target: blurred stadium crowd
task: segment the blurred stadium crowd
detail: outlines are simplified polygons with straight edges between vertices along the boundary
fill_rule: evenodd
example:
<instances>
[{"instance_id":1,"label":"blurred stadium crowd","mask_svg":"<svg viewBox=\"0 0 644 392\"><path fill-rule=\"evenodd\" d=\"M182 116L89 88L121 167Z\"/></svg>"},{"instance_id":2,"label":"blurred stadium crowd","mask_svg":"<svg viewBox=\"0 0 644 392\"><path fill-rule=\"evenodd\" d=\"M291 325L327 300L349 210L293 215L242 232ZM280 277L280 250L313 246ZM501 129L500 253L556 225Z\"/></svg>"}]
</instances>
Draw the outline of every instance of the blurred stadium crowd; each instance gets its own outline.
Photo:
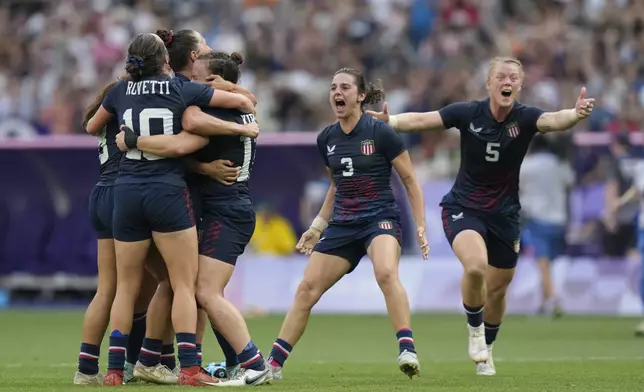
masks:
<instances>
[{"instance_id":1,"label":"blurred stadium crowd","mask_svg":"<svg viewBox=\"0 0 644 392\"><path fill-rule=\"evenodd\" d=\"M580 84L585 83L601 104L588 125L591 130L638 130L642 125L644 38L644 2L632 0L290 0L6 0L0 3L0 32L4 38L0 44L0 118L14 117L32 122L40 132L56 134L80 132L80 113L94 91L122 72L124 51L133 34L163 27L195 29L203 33L212 48L241 51L247 58L242 82L256 92L260 100L260 115L264 131L316 130L329 121L330 110L325 109L330 74L344 65L364 69L372 79L382 79L392 111L435 109L449 102L483 97L485 71L491 54L517 55L527 67L523 101L549 110L573 103Z\"/></svg>"},{"instance_id":2,"label":"blurred stadium crowd","mask_svg":"<svg viewBox=\"0 0 644 392\"><path fill-rule=\"evenodd\" d=\"M592 132L611 132L615 140L609 148L574 148L567 134L550 141L553 152L572 164L582 196L596 184L618 184L613 196L589 204L595 209L579 219L593 221L599 237L607 220L603 207L630 186L632 163L638 153L624 139L623 134L644 128L644 0L183 0L5 0L0 3L0 136L11 134L60 134L81 133L81 112L99 88L122 73L124 52L133 34L164 28L200 30L211 47L245 54L241 83L257 94L262 132L317 131L333 120L328 104L328 87L331 74L340 67L349 66L364 70L371 80L382 80L391 112L433 110L451 102L485 97L484 83L489 59L494 55L511 55L524 61L526 75L521 101L550 110L572 106L582 84L599 103L589 120L580 126ZM458 139L451 131L407 136L421 181L453 177L458 167ZM629 215L629 231L633 231L634 212Z\"/></svg>"}]
</instances>

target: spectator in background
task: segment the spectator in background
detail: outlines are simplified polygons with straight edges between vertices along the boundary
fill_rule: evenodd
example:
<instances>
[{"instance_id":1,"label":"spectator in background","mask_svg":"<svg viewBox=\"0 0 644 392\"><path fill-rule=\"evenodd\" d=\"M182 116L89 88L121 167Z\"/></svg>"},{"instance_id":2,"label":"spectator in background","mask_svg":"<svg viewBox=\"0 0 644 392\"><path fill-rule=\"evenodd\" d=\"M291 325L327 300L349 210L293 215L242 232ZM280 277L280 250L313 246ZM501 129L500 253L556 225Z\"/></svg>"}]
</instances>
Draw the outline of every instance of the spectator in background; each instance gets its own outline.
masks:
<instances>
[{"instance_id":1,"label":"spectator in background","mask_svg":"<svg viewBox=\"0 0 644 392\"><path fill-rule=\"evenodd\" d=\"M443 106L446 102L465 101L486 95L480 79L492 55L511 55L521 58L526 68L526 85L522 99L526 104L572 101L580 83L588 83L589 93L604 95L588 126L597 130L609 124L614 128L641 126L644 100L644 53L642 46L644 7L641 1L578 0L574 1L535 0L319 0L313 1L279 0L105 0L95 1L61 0L0 2L0 33L4 38L0 44L0 122L9 116L43 125L53 133L81 133L79 114L93 92L121 73L125 48L132 35L164 26L187 27L203 32L211 47L243 53L248 65L242 83L259 94L263 132L291 130L318 130L330 120L314 108L326 103L327 76L340 67L349 66L368 71L368 77L382 77L386 91L392 94L392 109L414 105L414 110L427 111ZM60 119L50 113L64 111ZM411 140L415 146L422 141L418 138Z\"/></svg>"},{"instance_id":2,"label":"spectator in background","mask_svg":"<svg viewBox=\"0 0 644 392\"><path fill-rule=\"evenodd\" d=\"M631 154L628 135L623 133L615 136L610 146L610 154L608 158L609 170L605 190L605 212L603 222L603 246L605 255L615 257L625 257L628 251L633 250L636 244L636 217L639 206L636 199L622 206L616 211L612 212L610 206L616 205L620 196L624 194L633 184L634 170L638 159Z\"/></svg>"},{"instance_id":3,"label":"spectator in background","mask_svg":"<svg viewBox=\"0 0 644 392\"><path fill-rule=\"evenodd\" d=\"M533 140L530 154L526 156L521 168L520 179L520 195L522 207L522 217L526 223L525 228L527 235L534 250L534 254L540 269L542 285L542 302L540 308L540 313L547 313L556 316L560 315L561 311L553 286L550 267L551 263L565 251L565 227L568 215L568 192L574 181L574 176L571 166L560 160L552 150L545 136L536 136Z\"/></svg>"},{"instance_id":4,"label":"spectator in background","mask_svg":"<svg viewBox=\"0 0 644 392\"><path fill-rule=\"evenodd\" d=\"M283 256L292 254L295 250L295 246L297 242L295 231L289 221L285 218L279 215L269 203L260 203L256 208L256 227L250 242L251 249L257 254L268 255L276 255Z\"/></svg>"}]
</instances>

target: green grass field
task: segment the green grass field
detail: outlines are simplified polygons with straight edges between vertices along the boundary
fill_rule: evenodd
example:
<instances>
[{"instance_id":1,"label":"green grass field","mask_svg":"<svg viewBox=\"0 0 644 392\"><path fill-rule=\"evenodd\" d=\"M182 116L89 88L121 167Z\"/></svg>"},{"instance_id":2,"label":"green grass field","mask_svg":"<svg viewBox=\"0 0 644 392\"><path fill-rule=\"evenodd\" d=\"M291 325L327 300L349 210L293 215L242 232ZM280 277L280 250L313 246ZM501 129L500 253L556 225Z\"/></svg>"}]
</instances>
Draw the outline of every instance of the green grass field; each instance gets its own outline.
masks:
<instances>
[{"instance_id":1,"label":"green grass field","mask_svg":"<svg viewBox=\"0 0 644 392\"><path fill-rule=\"evenodd\" d=\"M378 316L313 316L303 339L295 349L284 371L285 380L260 388L276 391L370 391L505 391L644 391L644 339L633 338L634 319L570 317L555 321L543 318L511 317L504 324L494 351L498 374L494 377L476 376L466 353L466 329L463 317L439 315L416 315L413 320L416 345L421 359L422 373L419 379L410 380L397 370L397 343L387 318ZM0 390L9 392L40 391L66 391L83 388L71 384L78 353L82 312L76 311L0 311L0 329L2 336L0 355ZM255 343L267 353L282 321L281 315L248 319ZM223 358L214 338L208 334L204 348L205 361L219 361ZM138 384L123 387L131 391L175 390L180 387L166 387ZM101 366L105 367L107 350L104 346Z\"/></svg>"}]
</instances>

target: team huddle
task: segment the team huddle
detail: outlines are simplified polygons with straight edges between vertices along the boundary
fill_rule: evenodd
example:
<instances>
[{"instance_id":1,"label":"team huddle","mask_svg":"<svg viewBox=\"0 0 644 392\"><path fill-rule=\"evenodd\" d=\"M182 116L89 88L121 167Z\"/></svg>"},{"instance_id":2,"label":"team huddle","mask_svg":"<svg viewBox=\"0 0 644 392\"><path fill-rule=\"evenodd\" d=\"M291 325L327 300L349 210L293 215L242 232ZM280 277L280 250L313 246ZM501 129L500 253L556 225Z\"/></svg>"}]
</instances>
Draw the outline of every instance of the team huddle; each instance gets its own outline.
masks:
<instances>
[{"instance_id":1,"label":"team huddle","mask_svg":"<svg viewBox=\"0 0 644 392\"><path fill-rule=\"evenodd\" d=\"M409 300L397 273L402 241L401 217L391 186L392 167L398 174L407 191L416 227L415 236L423 258L428 259L424 197L400 133L458 128L461 135L461 166L454 187L442 200L444 232L463 267L462 294L469 335L469 353L479 375L495 375L492 350L504 313L505 298L519 254L519 169L534 134L567 130L590 114L595 102L582 90L574 109L548 113L516 102L524 78L521 62L510 58L495 58L490 64L487 80L488 100L451 104L435 112L388 115L386 103L383 112L365 111L365 106L380 102L385 96L355 69L342 68L333 75L328 99L338 121L318 134L317 145L331 181L323 206L295 248L310 258L291 307L267 358L255 347L241 312L224 297L224 290L255 228L255 214L248 183L252 172L259 126L255 118L256 96L238 85L243 58L239 54L213 51L198 32L158 30L156 34L139 34L130 42L125 65L126 74L103 89L86 112L84 129L99 139L100 179L90 195L90 218L98 238L99 289L85 314L76 385L120 385L140 380L158 384L176 384L192 386L255 386L282 379L282 368L305 330L312 309L322 296L368 254L398 340L398 368L410 378L421 374L412 332ZM209 322L226 358L224 374L211 374L202 368L201 343ZM107 374L99 373L100 345L110 323Z\"/></svg>"}]
</instances>

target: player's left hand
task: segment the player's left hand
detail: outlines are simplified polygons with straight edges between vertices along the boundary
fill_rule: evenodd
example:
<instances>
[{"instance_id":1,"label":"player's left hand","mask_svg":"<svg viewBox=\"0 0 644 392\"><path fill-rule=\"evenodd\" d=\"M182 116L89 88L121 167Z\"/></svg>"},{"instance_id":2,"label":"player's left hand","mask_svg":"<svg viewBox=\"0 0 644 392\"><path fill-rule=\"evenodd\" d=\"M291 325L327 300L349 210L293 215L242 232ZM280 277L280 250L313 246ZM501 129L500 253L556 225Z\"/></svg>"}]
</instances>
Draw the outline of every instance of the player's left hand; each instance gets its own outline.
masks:
<instances>
[{"instance_id":1,"label":"player's left hand","mask_svg":"<svg viewBox=\"0 0 644 392\"><path fill-rule=\"evenodd\" d=\"M417 234L416 236L417 242L421 250L422 255L423 259L427 260L429 255L430 247L427 238L426 231L424 227L418 227L417 230Z\"/></svg>"},{"instance_id":2,"label":"player's left hand","mask_svg":"<svg viewBox=\"0 0 644 392\"><path fill-rule=\"evenodd\" d=\"M116 136L116 143L120 151L125 152L129 151L129 149L125 143L125 133L124 131L120 131Z\"/></svg>"},{"instance_id":3,"label":"player's left hand","mask_svg":"<svg viewBox=\"0 0 644 392\"><path fill-rule=\"evenodd\" d=\"M579 95L575 105L575 111L578 119L582 120L586 118L591 114L594 107L595 99L593 98L586 98L586 87L582 87Z\"/></svg>"}]
</instances>

